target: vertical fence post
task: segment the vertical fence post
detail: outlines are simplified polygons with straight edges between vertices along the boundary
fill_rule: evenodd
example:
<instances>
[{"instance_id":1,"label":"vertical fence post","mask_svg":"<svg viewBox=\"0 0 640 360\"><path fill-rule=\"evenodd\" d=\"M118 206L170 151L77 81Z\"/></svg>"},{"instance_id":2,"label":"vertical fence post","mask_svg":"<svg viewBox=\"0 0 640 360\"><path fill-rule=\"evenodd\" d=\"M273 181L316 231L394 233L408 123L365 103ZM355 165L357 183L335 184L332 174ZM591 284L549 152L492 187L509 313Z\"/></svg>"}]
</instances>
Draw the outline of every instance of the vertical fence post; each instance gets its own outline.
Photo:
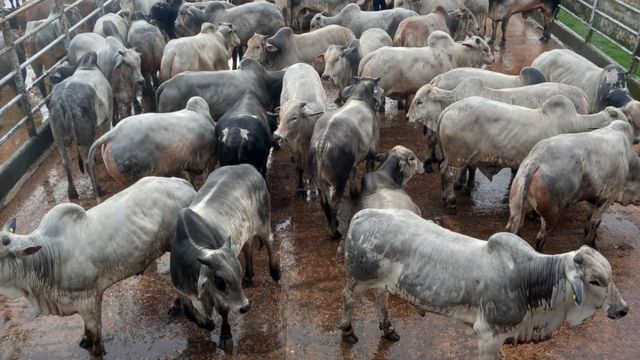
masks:
<instances>
[{"instance_id":1,"label":"vertical fence post","mask_svg":"<svg viewBox=\"0 0 640 360\"><path fill-rule=\"evenodd\" d=\"M104 0L97 0L96 2L97 6L100 10L98 14L98 18L102 17L105 14L104 9Z\"/></svg>"},{"instance_id":2,"label":"vertical fence post","mask_svg":"<svg viewBox=\"0 0 640 360\"><path fill-rule=\"evenodd\" d=\"M636 41L631 57L631 61L629 69L629 74L635 74L636 70L637 70L639 61L638 58L640 55L640 27L636 35Z\"/></svg>"},{"instance_id":3,"label":"vertical fence post","mask_svg":"<svg viewBox=\"0 0 640 360\"><path fill-rule=\"evenodd\" d=\"M31 115L31 107L28 101L28 94L25 85L25 80L20 69L20 62L14 42L14 35L10 28L9 22L5 20L4 16L0 16L0 27L2 31L6 47L11 49L9 53L12 68L15 72L13 78L15 86L17 92L22 95L21 99L19 103L27 118L26 124L29 136L34 137L37 135L32 113Z\"/></svg>"},{"instance_id":4,"label":"vertical fence post","mask_svg":"<svg viewBox=\"0 0 640 360\"><path fill-rule=\"evenodd\" d=\"M592 9L590 17L588 24L588 31L586 36L585 37L585 42L590 42L591 38L593 34L593 25L595 20L597 7L598 5L598 0L593 0L592 5Z\"/></svg>"}]
</instances>

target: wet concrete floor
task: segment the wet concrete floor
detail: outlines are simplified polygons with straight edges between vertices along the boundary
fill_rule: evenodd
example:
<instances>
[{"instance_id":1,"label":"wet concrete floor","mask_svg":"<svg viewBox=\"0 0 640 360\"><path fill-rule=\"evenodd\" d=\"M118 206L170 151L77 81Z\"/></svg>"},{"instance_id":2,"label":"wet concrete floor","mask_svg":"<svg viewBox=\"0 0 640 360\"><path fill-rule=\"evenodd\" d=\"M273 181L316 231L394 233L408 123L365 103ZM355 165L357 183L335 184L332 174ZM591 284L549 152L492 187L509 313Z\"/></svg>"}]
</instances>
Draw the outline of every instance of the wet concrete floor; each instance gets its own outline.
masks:
<instances>
[{"instance_id":1,"label":"wet concrete floor","mask_svg":"<svg viewBox=\"0 0 640 360\"><path fill-rule=\"evenodd\" d=\"M390 301L391 320L401 338L396 344L382 339L372 298L367 298L356 313L354 327L361 341L353 346L342 344L339 329L341 294L345 281L343 254L340 243L329 240L325 221L316 199L298 200L294 198L295 174L289 151L285 148L272 156L268 175L272 193L272 229L282 261L282 280L275 284L268 275L265 250L257 250L255 287L245 290L253 308L248 314L232 316L234 347L228 354L216 347L219 328L210 334L183 319L168 324L166 313L175 295L170 281L167 254L142 275L125 280L109 289L103 303L103 335L108 359L201 359L222 358L245 359L467 359L477 357L476 341L472 329L456 321L430 314L423 318L404 302L392 297ZM637 309L640 302L640 262L635 260L639 255L636 242L640 235L640 213L636 207L613 206L606 214L599 231L598 247L612 264L616 283L630 307L629 315L615 322L601 313L575 328L562 327L551 340L537 345L504 346L502 353L504 359L636 359L640 357L640 313ZM83 331L81 317L39 317L24 299L8 300L0 296L0 359L87 359L89 354L77 346ZM501 201L506 193L509 171L504 170L491 183L479 174L472 196L458 195L458 215L446 215L439 193L439 178L434 174L418 175L410 181L407 191L421 208L424 217L438 221L447 228L483 239L503 229L508 217L508 206ZM67 201L66 182L59 155L53 151L7 207L0 212L0 224L15 215L18 220L18 233L27 233L35 228L44 214L56 204ZM540 31L516 18L511 21L506 53L498 50L496 70L515 74L539 53L560 45L538 43ZM399 144L412 148L422 158L425 153L422 130L406 122L394 101L387 101L387 116L380 116L381 152ZM567 210L561 223L547 241L545 252L552 254L574 250L581 244L586 216L585 207L573 206ZM94 205L87 176L76 171L75 180L81 197L78 203L87 208ZM341 203L339 217L343 234L359 205L346 196ZM111 195L119 189L102 167L99 172L100 181ZM522 236L532 243L539 225L527 221ZM335 89L326 84L331 99L336 97Z\"/></svg>"}]
</instances>

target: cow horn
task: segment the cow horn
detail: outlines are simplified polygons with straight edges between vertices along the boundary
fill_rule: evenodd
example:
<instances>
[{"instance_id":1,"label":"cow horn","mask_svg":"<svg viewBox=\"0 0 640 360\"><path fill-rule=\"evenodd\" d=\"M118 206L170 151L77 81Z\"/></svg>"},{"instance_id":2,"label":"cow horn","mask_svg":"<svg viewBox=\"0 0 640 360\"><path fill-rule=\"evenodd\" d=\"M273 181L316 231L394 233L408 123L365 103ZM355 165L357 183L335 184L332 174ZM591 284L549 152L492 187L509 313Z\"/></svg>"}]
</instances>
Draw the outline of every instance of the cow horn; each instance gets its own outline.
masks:
<instances>
[{"instance_id":1,"label":"cow horn","mask_svg":"<svg viewBox=\"0 0 640 360\"><path fill-rule=\"evenodd\" d=\"M15 217L5 223L2 229L2 231L6 231L11 233L15 233L17 221Z\"/></svg>"},{"instance_id":2,"label":"cow horn","mask_svg":"<svg viewBox=\"0 0 640 360\"><path fill-rule=\"evenodd\" d=\"M583 256L580 254L576 254L573 260L576 264L581 265L583 264L584 260Z\"/></svg>"},{"instance_id":3,"label":"cow horn","mask_svg":"<svg viewBox=\"0 0 640 360\"><path fill-rule=\"evenodd\" d=\"M571 286L573 295L572 296L574 301L578 307L582 306L584 299L584 286L582 280L576 271L571 271L567 276L568 281Z\"/></svg>"}]
</instances>

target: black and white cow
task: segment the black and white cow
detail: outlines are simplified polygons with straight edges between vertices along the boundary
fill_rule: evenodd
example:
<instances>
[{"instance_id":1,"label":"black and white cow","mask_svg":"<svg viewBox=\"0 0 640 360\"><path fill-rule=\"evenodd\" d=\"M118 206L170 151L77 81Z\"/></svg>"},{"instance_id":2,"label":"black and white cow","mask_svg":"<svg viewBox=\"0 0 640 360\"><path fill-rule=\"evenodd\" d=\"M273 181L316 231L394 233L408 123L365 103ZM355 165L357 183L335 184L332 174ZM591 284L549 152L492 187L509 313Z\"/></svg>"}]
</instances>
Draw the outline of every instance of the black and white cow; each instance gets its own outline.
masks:
<instances>
[{"instance_id":1,"label":"black and white cow","mask_svg":"<svg viewBox=\"0 0 640 360\"><path fill-rule=\"evenodd\" d=\"M253 250L254 240L258 240L266 246L269 256L270 276L278 282L280 276L279 258L274 249L270 221L270 197L265 180L253 166L246 164L220 167L210 174L207 180L187 209L183 209L178 215L175 235L172 243L170 263L171 279L178 292L178 296L170 312L175 314L182 310L188 318L202 328L212 331L215 326L212 318L214 309L222 316L222 322L219 345L223 349L232 344L232 336L228 316L231 311L248 312L251 306L242 289L252 284L253 272ZM245 255L245 271L243 276L238 256L242 251Z\"/></svg>"},{"instance_id":2,"label":"black and white cow","mask_svg":"<svg viewBox=\"0 0 640 360\"><path fill-rule=\"evenodd\" d=\"M406 210L398 209L363 209L353 217L345 243L347 282L344 293L341 327L343 340L350 343L358 342L352 324L352 314L369 288L373 288L379 315L380 328L387 339L398 342L399 337L390 322L387 310L388 293L397 295L422 312L429 312L454 318L472 326L478 341L480 359L496 359L503 344L507 341L513 344L544 341L565 321L572 325L580 323L601 308L611 320L626 316L629 309L614 283L610 264L600 253L585 245L578 250L557 255L545 255L538 253L522 239L510 233L496 233L486 241L473 238L447 230Z\"/></svg>"}]
</instances>

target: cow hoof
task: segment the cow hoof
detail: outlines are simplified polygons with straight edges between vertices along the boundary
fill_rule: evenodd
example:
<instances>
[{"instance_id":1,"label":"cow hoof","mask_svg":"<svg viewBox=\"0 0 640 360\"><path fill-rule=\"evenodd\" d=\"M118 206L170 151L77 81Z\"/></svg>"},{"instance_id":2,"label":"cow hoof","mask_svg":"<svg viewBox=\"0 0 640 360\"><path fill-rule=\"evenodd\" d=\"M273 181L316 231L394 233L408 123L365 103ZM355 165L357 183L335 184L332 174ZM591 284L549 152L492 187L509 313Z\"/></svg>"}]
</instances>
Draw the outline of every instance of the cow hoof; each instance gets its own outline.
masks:
<instances>
[{"instance_id":1,"label":"cow hoof","mask_svg":"<svg viewBox=\"0 0 640 360\"><path fill-rule=\"evenodd\" d=\"M221 334L219 340L219 342L218 347L223 350L227 351L232 349L233 347L233 339L231 335L225 335Z\"/></svg>"},{"instance_id":2,"label":"cow hoof","mask_svg":"<svg viewBox=\"0 0 640 360\"><path fill-rule=\"evenodd\" d=\"M393 342L396 342L400 340L400 338L398 334L397 334L394 329L393 331L385 335L384 334L384 338Z\"/></svg>"},{"instance_id":3,"label":"cow hoof","mask_svg":"<svg viewBox=\"0 0 640 360\"><path fill-rule=\"evenodd\" d=\"M79 196L76 190L77 189L72 189L68 190L68 198L71 199L77 199Z\"/></svg>"},{"instance_id":4,"label":"cow hoof","mask_svg":"<svg viewBox=\"0 0 640 360\"><path fill-rule=\"evenodd\" d=\"M458 191L462 189L463 188L463 184L458 183L454 183L454 190Z\"/></svg>"},{"instance_id":5,"label":"cow hoof","mask_svg":"<svg viewBox=\"0 0 640 360\"><path fill-rule=\"evenodd\" d=\"M342 239L342 235L340 231L338 230L334 230L336 231L332 234L331 235L331 239L334 240L338 240Z\"/></svg>"},{"instance_id":6,"label":"cow hoof","mask_svg":"<svg viewBox=\"0 0 640 360\"><path fill-rule=\"evenodd\" d=\"M473 187L469 186L465 186L464 189L464 193L467 195L471 195L471 193L473 189Z\"/></svg>"},{"instance_id":7,"label":"cow hoof","mask_svg":"<svg viewBox=\"0 0 640 360\"><path fill-rule=\"evenodd\" d=\"M360 197L360 193L356 190L350 190L350 195L351 199L353 199L354 200L359 198Z\"/></svg>"},{"instance_id":8,"label":"cow hoof","mask_svg":"<svg viewBox=\"0 0 640 360\"><path fill-rule=\"evenodd\" d=\"M433 173L434 171L433 166L433 162L430 160L425 160L425 161L423 165L424 169L426 173Z\"/></svg>"},{"instance_id":9,"label":"cow hoof","mask_svg":"<svg viewBox=\"0 0 640 360\"><path fill-rule=\"evenodd\" d=\"M106 195L106 193L99 185L96 190L96 192L97 196L102 197L102 196Z\"/></svg>"},{"instance_id":10,"label":"cow hoof","mask_svg":"<svg viewBox=\"0 0 640 360\"><path fill-rule=\"evenodd\" d=\"M295 197L300 200L304 200L305 199L307 194L306 190L302 189L300 189L296 191Z\"/></svg>"},{"instance_id":11,"label":"cow hoof","mask_svg":"<svg viewBox=\"0 0 640 360\"><path fill-rule=\"evenodd\" d=\"M500 48L503 49L505 48L506 42L507 41L501 41L499 45Z\"/></svg>"},{"instance_id":12,"label":"cow hoof","mask_svg":"<svg viewBox=\"0 0 640 360\"><path fill-rule=\"evenodd\" d=\"M488 45L492 45L494 43L495 39L489 39L487 42Z\"/></svg>"},{"instance_id":13,"label":"cow hoof","mask_svg":"<svg viewBox=\"0 0 640 360\"><path fill-rule=\"evenodd\" d=\"M93 346L93 342L86 336L85 337L84 335L79 344L80 347L84 349L88 349L92 347Z\"/></svg>"},{"instance_id":14,"label":"cow hoof","mask_svg":"<svg viewBox=\"0 0 640 360\"><path fill-rule=\"evenodd\" d=\"M447 203L446 206L447 213L450 215L456 215L457 213L457 207L455 203Z\"/></svg>"},{"instance_id":15,"label":"cow hoof","mask_svg":"<svg viewBox=\"0 0 640 360\"><path fill-rule=\"evenodd\" d=\"M540 40L538 41L544 42L545 42L545 43L549 41L550 38L549 38L544 35L538 39Z\"/></svg>"},{"instance_id":16,"label":"cow hoof","mask_svg":"<svg viewBox=\"0 0 640 360\"><path fill-rule=\"evenodd\" d=\"M242 279L242 288L245 289L253 286L253 283L252 278L246 278L246 277Z\"/></svg>"},{"instance_id":17,"label":"cow hoof","mask_svg":"<svg viewBox=\"0 0 640 360\"><path fill-rule=\"evenodd\" d=\"M355 344L357 343L359 339L358 338L355 334L351 333L350 334L342 335L342 340L350 344Z\"/></svg>"},{"instance_id":18,"label":"cow hoof","mask_svg":"<svg viewBox=\"0 0 640 360\"><path fill-rule=\"evenodd\" d=\"M270 267L270 274L271 278L275 281L279 281L281 277L281 271L279 267Z\"/></svg>"}]
</instances>

